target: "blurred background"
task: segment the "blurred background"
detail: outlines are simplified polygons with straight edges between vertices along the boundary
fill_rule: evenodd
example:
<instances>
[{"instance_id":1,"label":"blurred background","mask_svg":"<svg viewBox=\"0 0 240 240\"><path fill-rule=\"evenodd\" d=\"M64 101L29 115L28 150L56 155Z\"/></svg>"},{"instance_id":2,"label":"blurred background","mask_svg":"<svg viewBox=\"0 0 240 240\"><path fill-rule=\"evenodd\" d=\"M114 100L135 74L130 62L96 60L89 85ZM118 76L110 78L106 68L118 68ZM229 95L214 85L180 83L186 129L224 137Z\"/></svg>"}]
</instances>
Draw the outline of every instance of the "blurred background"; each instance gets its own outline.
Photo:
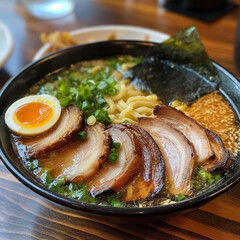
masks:
<instances>
[{"instance_id":1,"label":"blurred background","mask_svg":"<svg viewBox=\"0 0 240 240\"><path fill-rule=\"evenodd\" d=\"M111 24L123 24L144 27L156 30L171 35L178 31L191 25L195 25L200 34L202 40L208 53L212 59L218 59L227 69L236 74L236 69L233 65L232 59L226 59L223 53L227 52L233 57L238 11L240 1L229 1L219 0L215 1L181 0L176 1L156 0L116 0L112 1L102 0L75 0L68 1L69 6L65 7L67 14L60 12L63 10L52 10L53 17L45 17L40 11L35 11L35 17L28 12L32 4L36 4L37 0L0 0L0 20L6 24L12 33L14 40L14 50L3 68L11 75L16 74L22 67L31 62L36 52L42 45L40 38L41 33L50 33L56 31L69 31L91 26ZM212 42L214 38L218 38L218 42ZM47 0L41 0L45 5ZM54 11L58 12L55 18ZM199 20L199 15L204 18ZM66 4L65 0L60 2ZM57 2L52 0L49 2Z\"/></svg>"}]
</instances>

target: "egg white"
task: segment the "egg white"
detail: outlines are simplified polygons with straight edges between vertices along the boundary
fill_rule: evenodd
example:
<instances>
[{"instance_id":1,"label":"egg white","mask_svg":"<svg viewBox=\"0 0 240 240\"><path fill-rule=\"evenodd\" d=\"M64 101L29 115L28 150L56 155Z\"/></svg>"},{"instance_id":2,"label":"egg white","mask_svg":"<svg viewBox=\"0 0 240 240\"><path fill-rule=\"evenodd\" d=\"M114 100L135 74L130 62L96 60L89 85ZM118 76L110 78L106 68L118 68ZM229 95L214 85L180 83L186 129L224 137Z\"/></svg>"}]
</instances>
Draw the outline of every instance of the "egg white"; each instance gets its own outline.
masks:
<instances>
[{"instance_id":1,"label":"egg white","mask_svg":"<svg viewBox=\"0 0 240 240\"><path fill-rule=\"evenodd\" d=\"M5 122L10 129L15 133L17 134L30 136L35 135L37 135L46 131L52 127L58 120L61 114L61 106L59 100L55 97L50 95L44 94L46 95L33 95L25 97L22 98L13 103L7 110L5 114ZM52 108L53 112L51 119L48 122L41 126L32 127L26 126L25 128L22 124L20 125L19 125L13 120L14 114L17 108L25 104L29 103L33 103L34 102L43 103L47 105Z\"/></svg>"}]
</instances>

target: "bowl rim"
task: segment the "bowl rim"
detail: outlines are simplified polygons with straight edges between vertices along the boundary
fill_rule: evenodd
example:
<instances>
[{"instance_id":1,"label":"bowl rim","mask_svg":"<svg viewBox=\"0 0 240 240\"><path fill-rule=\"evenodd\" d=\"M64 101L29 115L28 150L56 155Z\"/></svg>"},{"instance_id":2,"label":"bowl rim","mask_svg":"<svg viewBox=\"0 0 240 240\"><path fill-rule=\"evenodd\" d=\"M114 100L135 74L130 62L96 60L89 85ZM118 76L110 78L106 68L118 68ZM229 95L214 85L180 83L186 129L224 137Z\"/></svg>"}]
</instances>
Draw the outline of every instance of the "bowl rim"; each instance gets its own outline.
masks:
<instances>
[{"instance_id":1,"label":"bowl rim","mask_svg":"<svg viewBox=\"0 0 240 240\"><path fill-rule=\"evenodd\" d=\"M96 204L87 203L65 197L46 188L40 183L35 183L22 174L16 169L15 164L11 160L7 158L3 148L0 141L0 156L3 163L14 176L21 182L35 192L53 202L84 212L100 215L119 216L117 217L126 216L130 217L133 216L141 216L165 214L186 210L200 205L218 196L240 182L240 172L237 173L223 183L213 189L209 189L204 193L189 199L184 200L172 204L139 208L103 206ZM29 64L7 82L0 91L0 100L2 95L10 85L21 74L31 69L48 60L59 56L65 53L73 51L77 48L83 48L86 46L106 44L122 44L129 43L136 44L134 43L156 45L157 43L144 41L128 40L115 40L113 41L106 41L90 43L75 46L52 53L36 61ZM217 69L225 74L232 81L240 87L240 83L235 76L217 63L213 61L213 63Z\"/></svg>"}]
</instances>

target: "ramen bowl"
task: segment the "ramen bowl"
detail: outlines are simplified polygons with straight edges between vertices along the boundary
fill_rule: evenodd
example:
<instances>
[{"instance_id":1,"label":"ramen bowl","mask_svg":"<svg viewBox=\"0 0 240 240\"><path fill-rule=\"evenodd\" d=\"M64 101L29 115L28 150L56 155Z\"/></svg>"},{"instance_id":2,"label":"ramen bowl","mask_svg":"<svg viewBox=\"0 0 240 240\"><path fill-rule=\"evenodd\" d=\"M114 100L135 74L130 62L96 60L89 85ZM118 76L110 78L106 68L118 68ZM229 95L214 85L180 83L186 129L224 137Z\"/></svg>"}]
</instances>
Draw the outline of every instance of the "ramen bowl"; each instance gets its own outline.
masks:
<instances>
[{"instance_id":1,"label":"ramen bowl","mask_svg":"<svg viewBox=\"0 0 240 240\"><path fill-rule=\"evenodd\" d=\"M32 86L48 74L82 61L108 58L120 55L130 55L136 57L140 57L157 46L157 43L141 41L111 41L105 42L92 43L76 46L56 52L30 64L8 82L1 91L0 96L0 155L2 160L5 165L15 177L32 190L44 197L58 204L78 210L81 215L92 218L99 219L112 220L119 221L134 220L146 220L146 218L153 220L167 215L179 213L201 205L215 198L226 191L239 182L240 178L240 154L234 159L231 166L221 180L217 182L200 194L172 204L137 208L135 207L120 207L104 206L78 201L53 192L42 185L39 181L24 165L19 159L11 143L10 132L4 121L5 112L12 103L23 96ZM220 93L225 97L232 106L239 121L240 117L240 83L235 77L217 63L213 62L219 74L221 81L219 88Z\"/></svg>"}]
</instances>

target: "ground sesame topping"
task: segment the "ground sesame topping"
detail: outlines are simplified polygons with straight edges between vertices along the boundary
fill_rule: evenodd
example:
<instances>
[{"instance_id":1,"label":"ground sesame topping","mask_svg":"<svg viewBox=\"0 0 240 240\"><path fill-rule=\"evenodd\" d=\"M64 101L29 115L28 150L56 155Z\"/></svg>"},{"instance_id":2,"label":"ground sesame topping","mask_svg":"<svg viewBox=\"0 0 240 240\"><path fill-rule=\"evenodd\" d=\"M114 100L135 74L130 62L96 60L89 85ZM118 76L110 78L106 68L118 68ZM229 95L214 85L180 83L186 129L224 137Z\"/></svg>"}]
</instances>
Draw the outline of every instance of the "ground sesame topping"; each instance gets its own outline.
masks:
<instances>
[{"instance_id":1,"label":"ground sesame topping","mask_svg":"<svg viewBox=\"0 0 240 240\"><path fill-rule=\"evenodd\" d=\"M200 98L194 103L185 110L186 113L193 118L204 127L212 131L219 136L222 140L225 146L230 152L232 156L236 156L240 151L240 126L235 114L232 108L228 102L216 91L211 93L204 96Z\"/></svg>"}]
</instances>

